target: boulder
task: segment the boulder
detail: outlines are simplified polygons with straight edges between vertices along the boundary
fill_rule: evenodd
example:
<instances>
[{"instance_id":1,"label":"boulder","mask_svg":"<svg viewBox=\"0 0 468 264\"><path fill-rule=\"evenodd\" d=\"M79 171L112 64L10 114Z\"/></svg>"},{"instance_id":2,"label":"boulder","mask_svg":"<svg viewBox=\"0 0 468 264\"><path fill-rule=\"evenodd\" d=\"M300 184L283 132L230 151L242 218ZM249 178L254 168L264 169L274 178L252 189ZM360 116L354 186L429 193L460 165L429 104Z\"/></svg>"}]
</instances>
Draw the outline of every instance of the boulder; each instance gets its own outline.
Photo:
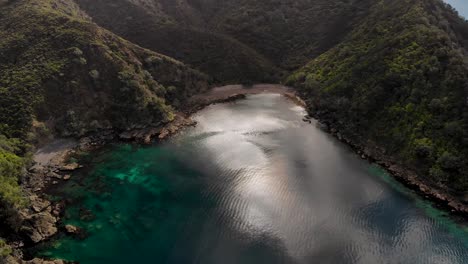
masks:
<instances>
[{"instance_id":1,"label":"boulder","mask_svg":"<svg viewBox=\"0 0 468 264\"><path fill-rule=\"evenodd\" d=\"M15 257L14 257L10 255L4 258L5 259L0 258L0 263L3 264L19 264L21 263L20 260Z\"/></svg>"},{"instance_id":2,"label":"boulder","mask_svg":"<svg viewBox=\"0 0 468 264\"><path fill-rule=\"evenodd\" d=\"M62 166L60 169L60 170L65 171L73 171L81 167L78 163L74 162L74 163L67 164Z\"/></svg>"},{"instance_id":3,"label":"boulder","mask_svg":"<svg viewBox=\"0 0 468 264\"><path fill-rule=\"evenodd\" d=\"M40 198L36 195L31 195L29 198L31 206L34 212L38 213L43 211L47 209L51 204L50 201Z\"/></svg>"},{"instance_id":4,"label":"boulder","mask_svg":"<svg viewBox=\"0 0 468 264\"><path fill-rule=\"evenodd\" d=\"M53 216L59 217L63 210L65 206L65 201L61 200L63 201L61 201L57 203L51 208L51 212Z\"/></svg>"},{"instance_id":5,"label":"boulder","mask_svg":"<svg viewBox=\"0 0 468 264\"><path fill-rule=\"evenodd\" d=\"M79 228L75 226L71 225L67 224L69 225L65 225L65 229L67 233L72 234L77 234L79 232Z\"/></svg>"},{"instance_id":6,"label":"boulder","mask_svg":"<svg viewBox=\"0 0 468 264\"><path fill-rule=\"evenodd\" d=\"M65 225L65 229L66 233L80 239L82 239L86 238L86 232L81 228L71 225Z\"/></svg>"},{"instance_id":7,"label":"boulder","mask_svg":"<svg viewBox=\"0 0 468 264\"><path fill-rule=\"evenodd\" d=\"M27 218L25 224L21 228L22 233L30 239L33 243L37 243L47 239L56 234L58 230L56 226L57 219L50 214L52 213L46 212L40 212L32 215Z\"/></svg>"},{"instance_id":8,"label":"boulder","mask_svg":"<svg viewBox=\"0 0 468 264\"><path fill-rule=\"evenodd\" d=\"M62 179L62 175L59 174L54 172L50 172L48 175L49 177L58 179Z\"/></svg>"},{"instance_id":9,"label":"boulder","mask_svg":"<svg viewBox=\"0 0 468 264\"><path fill-rule=\"evenodd\" d=\"M80 208L79 212L80 220L85 221L91 221L95 219L95 215L93 214L91 210L84 208Z\"/></svg>"}]
</instances>

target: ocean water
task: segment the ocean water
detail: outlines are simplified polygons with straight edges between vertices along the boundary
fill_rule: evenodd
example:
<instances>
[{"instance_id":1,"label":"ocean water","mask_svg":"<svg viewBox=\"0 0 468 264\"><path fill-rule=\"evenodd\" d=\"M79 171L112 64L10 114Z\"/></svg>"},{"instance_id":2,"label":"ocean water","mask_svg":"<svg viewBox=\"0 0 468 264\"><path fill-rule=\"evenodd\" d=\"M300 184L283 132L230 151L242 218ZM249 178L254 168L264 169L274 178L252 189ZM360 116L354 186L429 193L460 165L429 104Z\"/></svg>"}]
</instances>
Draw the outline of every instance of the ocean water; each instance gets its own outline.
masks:
<instances>
[{"instance_id":1,"label":"ocean water","mask_svg":"<svg viewBox=\"0 0 468 264\"><path fill-rule=\"evenodd\" d=\"M78 261L83 264L122 263L199 263L203 264L295 263L468 263L468 232L464 225L456 222L394 180L379 167L362 160L344 145L319 129L316 125L302 122L305 111L281 96L272 94L250 95L245 101L211 106L196 114L197 127L188 129L168 142L151 146L140 146L125 144L114 145L83 158L86 169L73 177L67 184L53 191L57 199L67 199L70 204L63 222L82 227L89 235L81 240L62 235L40 249L39 255Z\"/></svg>"}]
</instances>

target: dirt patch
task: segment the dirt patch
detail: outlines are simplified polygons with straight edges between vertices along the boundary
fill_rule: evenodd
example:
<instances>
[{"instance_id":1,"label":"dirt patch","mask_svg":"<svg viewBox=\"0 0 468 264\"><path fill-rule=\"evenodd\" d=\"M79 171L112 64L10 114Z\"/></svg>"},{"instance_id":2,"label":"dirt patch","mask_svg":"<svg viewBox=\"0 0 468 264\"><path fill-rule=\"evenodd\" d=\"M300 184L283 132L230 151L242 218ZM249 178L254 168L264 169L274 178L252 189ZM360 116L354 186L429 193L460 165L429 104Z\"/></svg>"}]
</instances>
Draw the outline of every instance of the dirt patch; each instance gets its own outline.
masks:
<instances>
[{"instance_id":1,"label":"dirt patch","mask_svg":"<svg viewBox=\"0 0 468 264\"><path fill-rule=\"evenodd\" d=\"M36 168L49 166L50 165L56 165L62 163L65 155L71 150L77 146L78 142L73 139L56 139L43 147L37 150L34 155L33 159L35 163Z\"/></svg>"}]
</instances>

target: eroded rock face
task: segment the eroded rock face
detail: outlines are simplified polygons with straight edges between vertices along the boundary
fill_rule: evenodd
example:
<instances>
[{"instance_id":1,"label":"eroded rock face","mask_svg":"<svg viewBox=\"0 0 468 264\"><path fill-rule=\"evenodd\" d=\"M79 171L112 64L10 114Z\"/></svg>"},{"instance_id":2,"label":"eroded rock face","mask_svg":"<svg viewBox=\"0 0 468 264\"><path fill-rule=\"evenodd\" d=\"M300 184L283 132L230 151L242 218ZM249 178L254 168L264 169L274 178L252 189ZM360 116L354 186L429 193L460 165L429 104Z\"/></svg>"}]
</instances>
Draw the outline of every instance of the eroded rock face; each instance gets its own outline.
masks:
<instances>
[{"instance_id":1,"label":"eroded rock face","mask_svg":"<svg viewBox=\"0 0 468 264\"><path fill-rule=\"evenodd\" d=\"M32 195L28 198L30 199L31 207L36 213L38 213L46 210L51 204L51 202L47 200L40 198L36 195Z\"/></svg>"},{"instance_id":2,"label":"eroded rock face","mask_svg":"<svg viewBox=\"0 0 468 264\"><path fill-rule=\"evenodd\" d=\"M58 230L56 226L57 219L48 211L44 211L39 213L28 216L25 220L24 224L21 229L21 232L34 243L37 243L47 239L56 234Z\"/></svg>"}]
</instances>

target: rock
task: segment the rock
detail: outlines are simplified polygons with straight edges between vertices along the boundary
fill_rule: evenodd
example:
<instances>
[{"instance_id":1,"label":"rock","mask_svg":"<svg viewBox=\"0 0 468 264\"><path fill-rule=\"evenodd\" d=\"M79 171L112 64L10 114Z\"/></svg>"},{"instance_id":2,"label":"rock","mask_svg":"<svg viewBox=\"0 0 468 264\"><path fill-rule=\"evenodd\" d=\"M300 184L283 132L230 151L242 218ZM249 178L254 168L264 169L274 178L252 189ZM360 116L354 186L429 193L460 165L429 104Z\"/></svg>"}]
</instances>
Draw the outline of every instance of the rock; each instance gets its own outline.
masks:
<instances>
[{"instance_id":1,"label":"rock","mask_svg":"<svg viewBox=\"0 0 468 264\"><path fill-rule=\"evenodd\" d=\"M37 243L41 241L46 240L57 233L56 221L57 222L56 218L52 216L50 212L42 212L33 215L26 219L26 222L21 229L21 230L32 242Z\"/></svg>"},{"instance_id":2,"label":"rock","mask_svg":"<svg viewBox=\"0 0 468 264\"><path fill-rule=\"evenodd\" d=\"M119 138L123 140L129 140L133 138L133 137L132 133L127 131L128 132L124 132L120 134L119 133Z\"/></svg>"},{"instance_id":3,"label":"rock","mask_svg":"<svg viewBox=\"0 0 468 264\"><path fill-rule=\"evenodd\" d=\"M51 214L57 217L60 216L60 215L63 210L65 206L65 200L64 202L63 200L59 202L53 206Z\"/></svg>"},{"instance_id":4,"label":"rock","mask_svg":"<svg viewBox=\"0 0 468 264\"><path fill-rule=\"evenodd\" d=\"M65 225L65 229L67 233L72 234L77 234L79 232L79 228L75 226L71 225L67 224L69 225Z\"/></svg>"},{"instance_id":5,"label":"rock","mask_svg":"<svg viewBox=\"0 0 468 264\"><path fill-rule=\"evenodd\" d=\"M62 177L63 176L59 174L54 172L51 172L47 175L52 178L61 179Z\"/></svg>"},{"instance_id":6,"label":"rock","mask_svg":"<svg viewBox=\"0 0 468 264\"><path fill-rule=\"evenodd\" d=\"M158 137L160 140L164 139L169 136L169 130L165 128L161 130L161 132Z\"/></svg>"},{"instance_id":7,"label":"rock","mask_svg":"<svg viewBox=\"0 0 468 264\"><path fill-rule=\"evenodd\" d=\"M85 208L80 208L79 212L80 220L85 221L91 221L95 219L95 217L93 213L89 210Z\"/></svg>"},{"instance_id":8,"label":"rock","mask_svg":"<svg viewBox=\"0 0 468 264\"><path fill-rule=\"evenodd\" d=\"M64 176L63 179L64 180L69 180L71 177L72 176L68 174Z\"/></svg>"},{"instance_id":9,"label":"rock","mask_svg":"<svg viewBox=\"0 0 468 264\"><path fill-rule=\"evenodd\" d=\"M317 122L317 126L320 127L318 128L326 132L329 132L329 128L327 124L321 122Z\"/></svg>"},{"instance_id":10,"label":"rock","mask_svg":"<svg viewBox=\"0 0 468 264\"><path fill-rule=\"evenodd\" d=\"M143 140L144 144L150 144L151 142L151 134L150 136L149 134L145 136Z\"/></svg>"},{"instance_id":11,"label":"rock","mask_svg":"<svg viewBox=\"0 0 468 264\"><path fill-rule=\"evenodd\" d=\"M66 232L71 235L79 239L85 239L87 235L85 231L81 228L71 225L66 225L65 228Z\"/></svg>"},{"instance_id":12,"label":"rock","mask_svg":"<svg viewBox=\"0 0 468 264\"><path fill-rule=\"evenodd\" d=\"M337 132L336 134L337 138L341 141L343 138L341 134L342 133Z\"/></svg>"},{"instance_id":13,"label":"rock","mask_svg":"<svg viewBox=\"0 0 468 264\"><path fill-rule=\"evenodd\" d=\"M37 195L33 195L29 197L29 199L31 204L31 208L37 213L38 213L43 211L51 205L50 201L39 198Z\"/></svg>"},{"instance_id":14,"label":"rock","mask_svg":"<svg viewBox=\"0 0 468 264\"><path fill-rule=\"evenodd\" d=\"M81 167L78 163L74 162L75 163L66 164L68 165L63 165L60 169L60 170L65 171L73 171Z\"/></svg>"},{"instance_id":15,"label":"rock","mask_svg":"<svg viewBox=\"0 0 468 264\"><path fill-rule=\"evenodd\" d=\"M34 165L28 169L29 172L34 173L40 174L44 173L45 168L44 167L44 166L40 164L36 164Z\"/></svg>"},{"instance_id":16,"label":"rock","mask_svg":"<svg viewBox=\"0 0 468 264\"><path fill-rule=\"evenodd\" d=\"M235 95L231 95L228 97L227 98L216 101L214 102L217 103L222 103L233 102L239 100L247 98L245 94L233 94Z\"/></svg>"},{"instance_id":17,"label":"rock","mask_svg":"<svg viewBox=\"0 0 468 264\"><path fill-rule=\"evenodd\" d=\"M10 255L3 259L0 258L0 263L5 264L19 264L21 263L20 260Z\"/></svg>"},{"instance_id":18,"label":"rock","mask_svg":"<svg viewBox=\"0 0 468 264\"><path fill-rule=\"evenodd\" d=\"M32 259L34 260L26 261L22 261L23 264L63 264L66 263L62 260L45 260L37 258Z\"/></svg>"}]
</instances>

